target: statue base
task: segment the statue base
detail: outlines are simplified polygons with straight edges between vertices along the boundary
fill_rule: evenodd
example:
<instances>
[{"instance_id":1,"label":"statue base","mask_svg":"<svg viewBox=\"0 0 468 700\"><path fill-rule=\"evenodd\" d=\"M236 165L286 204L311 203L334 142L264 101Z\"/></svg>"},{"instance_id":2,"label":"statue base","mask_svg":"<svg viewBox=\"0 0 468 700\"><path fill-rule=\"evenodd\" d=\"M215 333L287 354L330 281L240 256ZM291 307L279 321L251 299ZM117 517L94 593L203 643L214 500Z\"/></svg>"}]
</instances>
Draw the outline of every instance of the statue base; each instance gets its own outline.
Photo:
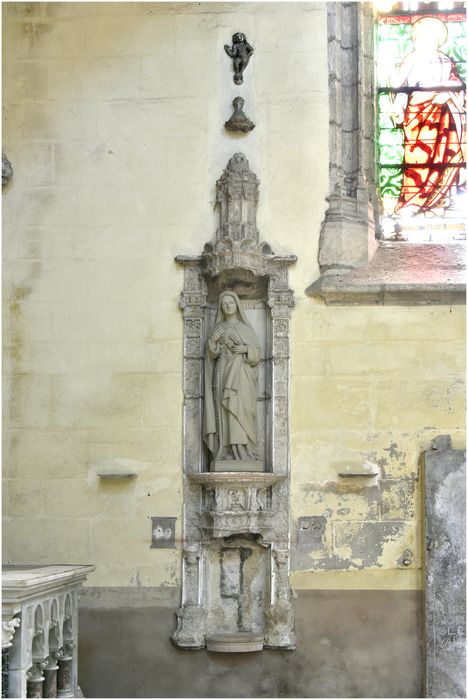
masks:
<instances>
[{"instance_id":1,"label":"statue base","mask_svg":"<svg viewBox=\"0 0 468 700\"><path fill-rule=\"evenodd\" d=\"M210 471L215 472L265 472L265 467L264 463L258 460L216 460L211 463L210 467Z\"/></svg>"}]
</instances>

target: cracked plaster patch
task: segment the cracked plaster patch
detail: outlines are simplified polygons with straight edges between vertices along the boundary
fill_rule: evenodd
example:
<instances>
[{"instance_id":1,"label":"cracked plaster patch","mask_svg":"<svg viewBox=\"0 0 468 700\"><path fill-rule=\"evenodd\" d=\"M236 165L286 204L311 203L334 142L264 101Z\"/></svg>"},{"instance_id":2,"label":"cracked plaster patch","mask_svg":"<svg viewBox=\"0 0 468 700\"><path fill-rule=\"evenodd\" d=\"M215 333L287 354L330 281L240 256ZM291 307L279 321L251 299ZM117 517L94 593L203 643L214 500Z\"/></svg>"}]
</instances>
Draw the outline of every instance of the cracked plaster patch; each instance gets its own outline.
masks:
<instances>
[{"instance_id":1,"label":"cracked plaster patch","mask_svg":"<svg viewBox=\"0 0 468 700\"><path fill-rule=\"evenodd\" d=\"M383 556L385 547L389 543L406 542L407 523L401 522L364 522L360 523L338 523L334 525L335 541L335 549L339 555L358 563L363 567L383 566L379 559Z\"/></svg>"}]
</instances>

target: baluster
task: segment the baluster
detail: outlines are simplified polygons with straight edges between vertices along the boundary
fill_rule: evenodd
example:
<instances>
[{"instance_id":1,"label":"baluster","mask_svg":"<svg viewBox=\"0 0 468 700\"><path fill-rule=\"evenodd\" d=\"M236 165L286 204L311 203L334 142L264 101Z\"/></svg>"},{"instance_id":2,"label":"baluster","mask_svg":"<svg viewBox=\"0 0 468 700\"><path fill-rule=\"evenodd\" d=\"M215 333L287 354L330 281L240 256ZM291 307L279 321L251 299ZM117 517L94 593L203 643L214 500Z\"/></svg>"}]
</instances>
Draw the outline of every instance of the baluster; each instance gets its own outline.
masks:
<instances>
[{"instance_id":1,"label":"baluster","mask_svg":"<svg viewBox=\"0 0 468 700\"><path fill-rule=\"evenodd\" d=\"M58 659L61 651L51 652L47 660L47 664L44 670L45 681L44 686L44 692L43 697L48 698L53 698L57 697L57 672L59 668Z\"/></svg>"},{"instance_id":2,"label":"baluster","mask_svg":"<svg viewBox=\"0 0 468 700\"><path fill-rule=\"evenodd\" d=\"M41 662L35 662L27 673L27 698L43 698L43 684L45 679L43 675L43 670L46 665L46 660Z\"/></svg>"},{"instance_id":3,"label":"baluster","mask_svg":"<svg viewBox=\"0 0 468 700\"><path fill-rule=\"evenodd\" d=\"M73 652L75 645L74 640L68 640L64 642L63 650L58 658L57 687L57 697L61 698L66 697L73 697L72 678Z\"/></svg>"}]
</instances>

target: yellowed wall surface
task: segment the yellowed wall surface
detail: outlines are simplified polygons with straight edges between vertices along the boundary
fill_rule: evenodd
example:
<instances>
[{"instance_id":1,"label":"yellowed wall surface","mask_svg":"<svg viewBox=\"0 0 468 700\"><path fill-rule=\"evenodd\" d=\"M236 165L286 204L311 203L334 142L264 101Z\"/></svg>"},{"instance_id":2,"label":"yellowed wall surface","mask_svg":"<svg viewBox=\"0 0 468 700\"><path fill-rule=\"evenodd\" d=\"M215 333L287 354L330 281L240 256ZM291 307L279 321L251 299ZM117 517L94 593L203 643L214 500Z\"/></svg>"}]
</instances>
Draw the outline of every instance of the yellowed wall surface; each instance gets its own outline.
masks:
<instances>
[{"instance_id":1,"label":"yellowed wall surface","mask_svg":"<svg viewBox=\"0 0 468 700\"><path fill-rule=\"evenodd\" d=\"M97 564L87 583L96 586L175 586L180 580L180 551L150 549L151 516L177 516L177 537L181 534L182 496L182 322L178 302L183 273L174 262L175 254L199 254L216 229L215 183L233 152L244 151L261 184L258 221L261 236L277 252L297 254L299 260L290 277L297 301L292 323L292 407L291 424L292 542L295 546L297 519L308 515L325 516L327 523L322 545L293 564L292 584L298 588L419 588L421 521L419 456L437 434L451 432L456 447L463 444L464 315L460 307L327 308L304 295L304 288L318 276L318 240L328 192L328 93L326 8L320 3L4 3L4 102L3 147L14 168L14 178L4 193L4 339L5 345L4 560L17 563L65 562ZM239 88L232 82L232 64L222 47L240 29L256 49ZM231 102L238 93L245 98L245 112L258 126L246 136L230 135L222 126L232 113ZM345 465L361 465L367 460L378 465L379 477L367 485L343 482L336 474ZM96 472L113 468L137 472L134 480L103 483ZM409 571L399 569L396 560L407 547L415 554Z\"/></svg>"}]
</instances>

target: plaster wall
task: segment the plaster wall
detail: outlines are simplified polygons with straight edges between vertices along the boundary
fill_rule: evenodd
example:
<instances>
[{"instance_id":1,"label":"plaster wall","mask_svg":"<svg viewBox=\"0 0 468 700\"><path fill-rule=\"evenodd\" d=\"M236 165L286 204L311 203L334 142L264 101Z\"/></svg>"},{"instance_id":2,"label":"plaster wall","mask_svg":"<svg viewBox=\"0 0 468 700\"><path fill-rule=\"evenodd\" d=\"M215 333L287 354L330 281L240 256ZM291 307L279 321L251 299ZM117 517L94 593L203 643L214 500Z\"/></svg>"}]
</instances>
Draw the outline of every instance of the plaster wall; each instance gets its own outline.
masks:
<instances>
[{"instance_id":1,"label":"plaster wall","mask_svg":"<svg viewBox=\"0 0 468 700\"><path fill-rule=\"evenodd\" d=\"M328 192L328 88L326 7L321 3L3 3L4 98L3 147L15 170L3 198L4 238L4 560L17 563L72 562L97 564L87 583L93 587L178 587L180 580L180 544L182 501L182 321L178 303L183 274L174 261L175 254L198 254L216 229L215 182L233 153L243 151L260 180L259 231L277 253L293 253L299 257L290 277L297 304L292 317L291 370L292 585L296 589L421 589L421 511L419 457L437 434L451 433L455 449L463 446L464 406L464 310L460 307L326 307L305 295L304 290L319 274L317 259L319 234ZM222 46L240 29L256 49L240 88L232 82L232 66ZM175 549L150 549L153 516L177 516ZM231 135L222 126L232 113L231 101L239 93L245 98L245 113L258 126L246 136ZM368 461L378 466L379 476L369 482L342 480L337 473ZM305 545L297 546L299 517L320 516L321 530ZM133 480L102 482L96 472L107 469L136 472ZM413 552L410 566L402 569L397 562L406 548Z\"/></svg>"}]
</instances>

